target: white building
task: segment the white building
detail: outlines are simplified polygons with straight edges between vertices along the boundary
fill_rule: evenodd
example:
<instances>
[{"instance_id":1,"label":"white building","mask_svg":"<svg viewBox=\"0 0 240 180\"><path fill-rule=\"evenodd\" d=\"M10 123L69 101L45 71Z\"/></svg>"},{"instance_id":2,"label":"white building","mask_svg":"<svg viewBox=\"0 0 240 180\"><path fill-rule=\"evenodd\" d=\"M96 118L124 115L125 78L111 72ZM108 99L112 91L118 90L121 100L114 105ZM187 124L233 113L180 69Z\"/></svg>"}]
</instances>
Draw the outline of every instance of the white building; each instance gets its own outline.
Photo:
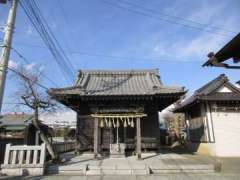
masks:
<instances>
[{"instance_id":1,"label":"white building","mask_svg":"<svg viewBox=\"0 0 240 180\"><path fill-rule=\"evenodd\" d=\"M197 90L195 92L192 96L184 100L180 105L174 112L184 112L187 126L188 138L188 147L194 152L201 154L208 154L216 156L224 156L229 157L240 156L240 90L236 86L229 82L228 78L223 74L218 77Z\"/></svg>"}]
</instances>

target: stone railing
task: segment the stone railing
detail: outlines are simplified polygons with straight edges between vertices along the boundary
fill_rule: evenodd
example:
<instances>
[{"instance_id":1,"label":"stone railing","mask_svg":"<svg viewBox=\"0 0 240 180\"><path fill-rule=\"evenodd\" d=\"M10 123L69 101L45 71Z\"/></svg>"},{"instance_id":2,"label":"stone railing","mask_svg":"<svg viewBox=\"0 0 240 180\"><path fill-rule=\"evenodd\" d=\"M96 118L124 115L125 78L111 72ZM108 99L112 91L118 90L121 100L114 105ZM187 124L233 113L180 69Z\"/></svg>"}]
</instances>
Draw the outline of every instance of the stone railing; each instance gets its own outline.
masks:
<instances>
[{"instance_id":1,"label":"stone railing","mask_svg":"<svg viewBox=\"0 0 240 180\"><path fill-rule=\"evenodd\" d=\"M46 154L46 148L45 144L39 145L41 146L35 145L31 146L25 145L14 145L8 144L7 143L5 152L4 163L1 167L2 169L2 173L8 175L43 175L44 171L45 162Z\"/></svg>"},{"instance_id":2,"label":"stone railing","mask_svg":"<svg viewBox=\"0 0 240 180\"><path fill-rule=\"evenodd\" d=\"M76 145L74 141L69 141L71 142L56 142L52 143L52 144L54 151L54 152L58 153L62 153L74 150L75 149L75 145Z\"/></svg>"}]
</instances>

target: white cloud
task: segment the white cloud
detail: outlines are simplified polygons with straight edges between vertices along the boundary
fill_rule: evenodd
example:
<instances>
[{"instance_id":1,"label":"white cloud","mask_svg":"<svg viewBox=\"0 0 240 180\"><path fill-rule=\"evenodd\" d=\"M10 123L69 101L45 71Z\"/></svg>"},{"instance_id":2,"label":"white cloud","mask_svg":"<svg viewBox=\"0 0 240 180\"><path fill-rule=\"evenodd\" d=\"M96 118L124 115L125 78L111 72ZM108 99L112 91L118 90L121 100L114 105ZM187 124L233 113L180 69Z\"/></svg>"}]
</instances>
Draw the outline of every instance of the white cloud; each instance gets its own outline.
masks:
<instances>
[{"instance_id":1,"label":"white cloud","mask_svg":"<svg viewBox=\"0 0 240 180\"><path fill-rule=\"evenodd\" d=\"M45 65L41 65L40 64L39 69L40 72L45 71L43 70L47 67Z\"/></svg>"},{"instance_id":2,"label":"white cloud","mask_svg":"<svg viewBox=\"0 0 240 180\"><path fill-rule=\"evenodd\" d=\"M56 27L57 29L57 24L54 20L51 24L51 27L55 29Z\"/></svg>"},{"instance_id":3,"label":"white cloud","mask_svg":"<svg viewBox=\"0 0 240 180\"><path fill-rule=\"evenodd\" d=\"M223 46L230 40L234 37L234 34L228 33L224 33L227 35L225 35L220 31L219 31L215 33L211 33L204 31L192 37L190 37L182 38L181 36L177 37L173 40L170 39L172 38L166 39L161 39L152 49L153 56L162 56L171 57L178 60L188 60L193 58L197 59L201 59L206 57L208 53L212 51L215 52L217 51ZM230 19L226 19L225 24L226 29L233 27L234 23L237 21L233 18L228 18Z\"/></svg>"},{"instance_id":4,"label":"white cloud","mask_svg":"<svg viewBox=\"0 0 240 180\"><path fill-rule=\"evenodd\" d=\"M14 60L9 60L8 67L13 68L17 68L18 66L17 62L13 61Z\"/></svg>"},{"instance_id":5,"label":"white cloud","mask_svg":"<svg viewBox=\"0 0 240 180\"><path fill-rule=\"evenodd\" d=\"M28 26L26 33L28 35L32 35L33 34L33 30L31 26Z\"/></svg>"},{"instance_id":6,"label":"white cloud","mask_svg":"<svg viewBox=\"0 0 240 180\"><path fill-rule=\"evenodd\" d=\"M24 66L25 69L30 71L33 70L33 69L36 64L35 63L31 63Z\"/></svg>"},{"instance_id":7,"label":"white cloud","mask_svg":"<svg viewBox=\"0 0 240 180\"><path fill-rule=\"evenodd\" d=\"M207 24L214 19L215 23L217 18L214 17L216 17L220 14L219 13L223 12L224 9L226 4L222 3L215 4L214 6L209 5L209 2L202 2L202 5L199 1L199 7L198 5L197 9L193 9L192 13L187 17L187 19L198 22L203 24Z\"/></svg>"},{"instance_id":8,"label":"white cloud","mask_svg":"<svg viewBox=\"0 0 240 180\"><path fill-rule=\"evenodd\" d=\"M219 36L214 36L210 34L206 33L203 34L193 39L184 45L183 44L179 47L177 47L178 51L180 50L182 52L182 56L192 57L195 56L202 57L200 56L206 55L211 51L217 51L223 44L223 42L228 38Z\"/></svg>"},{"instance_id":9,"label":"white cloud","mask_svg":"<svg viewBox=\"0 0 240 180\"><path fill-rule=\"evenodd\" d=\"M158 43L155 47L154 45L153 52L158 54L160 56L168 56L168 51L166 51L166 48L165 48L163 43L159 44Z\"/></svg>"},{"instance_id":10,"label":"white cloud","mask_svg":"<svg viewBox=\"0 0 240 180\"><path fill-rule=\"evenodd\" d=\"M180 15L190 21L186 21L189 25L202 28L202 30L194 32L189 31L189 29L183 28L178 29L173 33L166 36L169 33L162 34L160 39L158 41L152 48L152 56L160 56L181 61L198 60L203 60L203 58L206 58L207 54L212 51L216 52L226 43L234 37L235 33L229 32L237 29L238 21L237 16L223 16L225 6L227 5L223 3L219 3L213 6L209 6L209 3L203 2L199 2L197 6L194 7L188 11L183 11L184 8L176 8L177 13L175 12L173 13ZM180 4L178 3L173 7L176 7ZM199 22L200 24L192 22L192 21ZM221 18L218 17L224 17L224 20ZM206 25L202 26L201 24Z\"/></svg>"}]
</instances>

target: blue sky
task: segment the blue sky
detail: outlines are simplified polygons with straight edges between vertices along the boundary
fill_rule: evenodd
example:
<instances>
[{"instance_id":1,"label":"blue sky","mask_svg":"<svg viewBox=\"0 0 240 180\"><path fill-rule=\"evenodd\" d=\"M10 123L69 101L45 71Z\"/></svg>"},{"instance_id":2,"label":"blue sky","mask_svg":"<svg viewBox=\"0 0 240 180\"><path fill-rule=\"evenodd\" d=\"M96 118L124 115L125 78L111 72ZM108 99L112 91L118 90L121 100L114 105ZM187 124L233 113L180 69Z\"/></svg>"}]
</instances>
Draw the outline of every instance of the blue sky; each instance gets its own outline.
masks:
<instances>
[{"instance_id":1,"label":"blue sky","mask_svg":"<svg viewBox=\"0 0 240 180\"><path fill-rule=\"evenodd\" d=\"M155 0L148 1L140 0L63 0L40 0L38 3L44 16L47 20L52 30L67 54L76 71L80 69L137 69L158 68L164 84L169 85L185 86L191 92L205 83L223 73L229 76L232 82L239 80L239 70L227 70L220 68L202 68L201 65L207 60L206 55L211 51L216 51L235 36L240 28L239 20L240 14L240 0L204 0L200 1L178 0L173 1ZM12 46L27 58L31 63L25 66L30 70L38 66L41 66L45 74L57 83L60 87L72 85L65 81L64 77L51 54L44 44L37 32L33 28L20 6L19 5L18 9L15 29ZM12 102L11 96L17 84L9 76L7 82L4 101L5 103ZM0 5L0 26L5 25L7 14L9 9L9 5ZM158 12L153 14L149 11L145 14L135 13L140 10L124 2L130 2ZM14 52L11 52L10 65L15 66L24 63ZM179 24L186 23L191 26L197 26L192 21L204 24L200 29L187 27ZM53 87L55 86L45 79L43 79L43 84L48 87ZM7 103L3 107L5 112L12 110ZM105 1L118 5L118 7L111 5ZM175 16L179 18L172 18L168 16ZM1 39L4 33L0 33ZM169 15L164 17L162 14Z\"/></svg>"}]
</instances>

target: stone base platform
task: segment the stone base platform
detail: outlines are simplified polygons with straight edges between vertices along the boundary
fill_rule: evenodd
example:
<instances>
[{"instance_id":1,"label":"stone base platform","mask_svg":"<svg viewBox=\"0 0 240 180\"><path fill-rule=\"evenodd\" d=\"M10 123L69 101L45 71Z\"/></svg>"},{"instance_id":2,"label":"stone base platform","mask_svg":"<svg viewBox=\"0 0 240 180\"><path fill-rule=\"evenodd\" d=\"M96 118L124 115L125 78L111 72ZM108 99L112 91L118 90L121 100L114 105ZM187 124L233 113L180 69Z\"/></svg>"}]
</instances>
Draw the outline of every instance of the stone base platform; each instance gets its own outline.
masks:
<instances>
[{"instance_id":1,"label":"stone base platform","mask_svg":"<svg viewBox=\"0 0 240 180\"><path fill-rule=\"evenodd\" d=\"M2 174L6 174L12 176L18 176L35 175L43 175L44 173L44 165L40 164L30 165L25 164L21 165L14 165L8 164L10 165L2 165L1 168L1 172Z\"/></svg>"},{"instance_id":2,"label":"stone base platform","mask_svg":"<svg viewBox=\"0 0 240 180\"><path fill-rule=\"evenodd\" d=\"M103 157L96 159L90 156L76 156L70 159L65 163L61 165L53 165L47 167L47 174L55 174L70 175L68 174L77 175L142 175L153 174L176 173L184 172L189 173L208 173L215 172L215 166L217 163L213 158L205 156L193 155L187 155L171 154L142 154L142 160L137 160L137 156L133 156L122 158L115 158Z\"/></svg>"}]
</instances>

